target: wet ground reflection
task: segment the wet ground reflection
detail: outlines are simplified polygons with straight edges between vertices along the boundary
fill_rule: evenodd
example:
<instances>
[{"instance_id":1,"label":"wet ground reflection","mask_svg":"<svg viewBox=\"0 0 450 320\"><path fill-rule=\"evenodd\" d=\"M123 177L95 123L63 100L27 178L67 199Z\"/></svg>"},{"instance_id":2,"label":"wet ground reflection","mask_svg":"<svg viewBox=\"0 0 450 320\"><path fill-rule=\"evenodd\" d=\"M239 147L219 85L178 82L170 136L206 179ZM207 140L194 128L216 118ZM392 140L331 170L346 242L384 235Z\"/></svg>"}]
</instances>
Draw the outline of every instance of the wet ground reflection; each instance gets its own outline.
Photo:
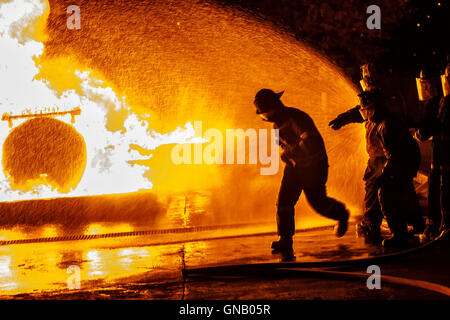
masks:
<instances>
[{"instance_id":1,"label":"wet ground reflection","mask_svg":"<svg viewBox=\"0 0 450 320\"><path fill-rule=\"evenodd\" d=\"M259 233L274 231L272 225L251 230L243 228L224 232L216 231L208 231L191 234L182 239L183 235L169 235L153 237L141 237L60 242L54 243L25 244L0 247L0 291L2 295L58 290L67 290L68 267L74 265L80 267L81 289L86 290L119 283L135 282L145 278L146 283L157 282L180 281L182 266L193 267L198 266L263 262L277 262L279 258L270 254L270 243L276 235L234 237L240 234L244 235L253 231ZM294 245L298 261L319 261L331 259L351 259L368 257L369 253L357 240L352 232L340 239L334 238L331 228L297 233ZM172 244L161 244L177 238L180 243ZM227 235L231 237L213 240L207 240Z\"/></svg>"},{"instance_id":2,"label":"wet ground reflection","mask_svg":"<svg viewBox=\"0 0 450 320\"><path fill-rule=\"evenodd\" d=\"M167 233L105 238L90 240L66 241L0 245L0 292L0 296L62 290L68 290L67 282L72 273L67 271L70 266L78 266L80 271L81 289L86 290L123 283L134 283L145 279L145 283L166 283L172 281L180 281L183 267L262 262L278 262L280 257L271 255L270 242L276 238L274 221L232 228L182 233ZM145 224L93 222L83 227L81 235L87 235L139 231L151 229L189 228L203 225L204 221L209 221L208 214L204 209L205 195L200 193L172 198L165 215L157 224ZM297 233L294 245L298 261L318 261L332 259L350 259L366 257L370 254L367 247L356 239L352 228L344 238L335 239L331 228L322 228L310 231ZM47 224L41 226L21 225L0 229L0 244L2 240L30 239L74 235L58 224ZM308 227L314 227L323 221L306 222Z\"/></svg>"}]
</instances>

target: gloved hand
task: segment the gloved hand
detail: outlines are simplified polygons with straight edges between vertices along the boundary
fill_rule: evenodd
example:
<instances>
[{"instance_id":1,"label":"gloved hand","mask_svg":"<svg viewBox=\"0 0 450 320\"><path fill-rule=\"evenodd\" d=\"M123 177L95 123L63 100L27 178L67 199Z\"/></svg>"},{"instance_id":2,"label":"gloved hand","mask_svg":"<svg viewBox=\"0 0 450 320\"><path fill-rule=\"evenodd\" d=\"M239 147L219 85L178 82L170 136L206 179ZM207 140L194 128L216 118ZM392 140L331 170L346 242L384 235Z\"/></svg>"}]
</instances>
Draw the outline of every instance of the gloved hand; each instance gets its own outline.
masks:
<instances>
[{"instance_id":1,"label":"gloved hand","mask_svg":"<svg viewBox=\"0 0 450 320\"><path fill-rule=\"evenodd\" d=\"M293 166L295 166L295 161L294 161L290 158L288 156L285 150L282 150L281 155L281 160L287 164L289 164Z\"/></svg>"},{"instance_id":2,"label":"gloved hand","mask_svg":"<svg viewBox=\"0 0 450 320\"><path fill-rule=\"evenodd\" d=\"M342 116L340 114L339 116L334 119L335 120L330 121L328 125L334 130L338 130L343 126L346 124Z\"/></svg>"},{"instance_id":3,"label":"gloved hand","mask_svg":"<svg viewBox=\"0 0 450 320\"><path fill-rule=\"evenodd\" d=\"M334 130L338 130L342 127L350 123L360 123L364 122L364 120L361 115L359 111L360 107L358 104L357 106L337 116L334 120L330 121L328 125Z\"/></svg>"}]
</instances>

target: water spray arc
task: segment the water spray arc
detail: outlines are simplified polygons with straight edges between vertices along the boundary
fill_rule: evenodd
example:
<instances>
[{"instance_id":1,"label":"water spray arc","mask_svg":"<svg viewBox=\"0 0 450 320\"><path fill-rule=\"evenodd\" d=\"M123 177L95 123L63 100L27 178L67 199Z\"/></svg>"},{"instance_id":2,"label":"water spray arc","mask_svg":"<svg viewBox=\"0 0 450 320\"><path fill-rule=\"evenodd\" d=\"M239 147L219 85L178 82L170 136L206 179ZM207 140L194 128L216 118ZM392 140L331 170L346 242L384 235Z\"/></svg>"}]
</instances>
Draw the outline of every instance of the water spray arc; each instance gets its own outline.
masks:
<instances>
[{"instance_id":1,"label":"water spray arc","mask_svg":"<svg viewBox=\"0 0 450 320\"><path fill-rule=\"evenodd\" d=\"M152 8L149 12L119 0L100 9L91 3L84 4L81 13L89 16L80 29L67 30L66 16L56 14L67 10L59 1L39 2L15 2L25 13L37 8L36 14L19 16L13 21L5 21L2 40L9 51L1 61L12 66L11 56L23 57L23 68L6 75L16 80L4 84L12 93L0 98L8 102L0 111L9 114L21 114L23 106L31 106L30 114L37 114L43 106L59 107L62 113L79 106L81 113L72 127L86 140L87 158L86 169L79 184L64 195L42 184L24 194L10 188L7 177L0 177L0 197L5 201L137 192L151 189L166 194L204 190L209 198L203 208L224 223L229 223L238 218L238 212L249 212L248 220L273 216L279 175L267 178L260 175L259 165L238 165L226 167L219 164L177 165L171 161L168 145L191 142L195 135L192 123L201 119L205 130L216 129L225 134L227 129L268 129L256 118L251 102L255 93L262 87L272 87L286 90L286 104L303 109L313 117L324 137L331 164L329 182L329 193L343 200L356 214L360 209L362 187L361 178L364 164L363 137L361 128L349 128L337 135L328 131L327 123L331 116L355 103L355 88L336 67L312 49L269 25L241 12L217 6L213 3L191 4L176 0L142 3ZM18 20L43 27L38 38L29 35L21 45L10 27ZM21 87L35 96L33 102L17 93L14 87ZM0 129L0 138L4 141L10 132ZM299 205L307 217L309 208L300 201ZM106 17L100 14L105 8L110 14ZM134 27L127 26L129 21L137 21ZM10 10L6 3L1 9ZM105 26L118 26L114 30ZM23 119L13 119L19 124Z\"/></svg>"}]
</instances>

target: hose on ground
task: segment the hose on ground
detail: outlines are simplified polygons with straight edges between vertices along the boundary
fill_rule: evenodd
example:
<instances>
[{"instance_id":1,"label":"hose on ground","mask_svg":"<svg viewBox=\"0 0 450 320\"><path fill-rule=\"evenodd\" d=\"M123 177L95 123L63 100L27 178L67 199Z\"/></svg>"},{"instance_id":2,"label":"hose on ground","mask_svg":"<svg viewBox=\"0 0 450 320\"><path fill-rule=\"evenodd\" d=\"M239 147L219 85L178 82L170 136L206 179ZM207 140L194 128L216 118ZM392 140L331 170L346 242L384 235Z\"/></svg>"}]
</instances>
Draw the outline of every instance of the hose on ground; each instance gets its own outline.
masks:
<instances>
[{"instance_id":1,"label":"hose on ground","mask_svg":"<svg viewBox=\"0 0 450 320\"><path fill-rule=\"evenodd\" d=\"M216 266L197 268L192 268L183 270L183 275L188 277L197 278L220 276L257 276L271 274L281 274L291 276L308 276L329 277L341 279L354 280L367 279L369 274L358 272L349 272L330 270L330 268L343 267L354 267L358 265L369 265L383 263L393 259L417 253L438 243L449 237L450 232L448 229L435 239L417 247L394 253L368 258L349 260L310 262L258 263L253 264L231 265ZM441 294L446 296L450 296L450 288L446 286L426 281L418 280L386 275L373 275L380 278L381 280L388 283L419 288Z\"/></svg>"}]
</instances>

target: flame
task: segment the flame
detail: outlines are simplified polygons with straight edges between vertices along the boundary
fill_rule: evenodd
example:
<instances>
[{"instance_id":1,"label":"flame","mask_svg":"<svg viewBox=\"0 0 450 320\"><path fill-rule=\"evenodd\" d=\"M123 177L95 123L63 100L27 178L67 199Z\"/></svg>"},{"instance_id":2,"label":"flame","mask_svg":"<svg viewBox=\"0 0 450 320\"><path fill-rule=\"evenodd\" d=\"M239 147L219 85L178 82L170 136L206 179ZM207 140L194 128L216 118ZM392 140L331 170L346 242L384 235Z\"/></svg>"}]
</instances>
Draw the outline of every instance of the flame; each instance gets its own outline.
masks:
<instances>
[{"instance_id":1,"label":"flame","mask_svg":"<svg viewBox=\"0 0 450 320\"><path fill-rule=\"evenodd\" d=\"M30 0L13 0L0 4L0 113L13 115L69 111L79 106L81 113L72 125L70 114L58 117L82 136L86 145L86 165L79 182L63 193L50 180L29 181L28 189L20 185L14 190L6 170L0 170L0 202L42 198L74 197L78 198L18 202L2 206L2 224L7 227L0 235L0 240L57 236L72 233L93 234L130 231L140 227L158 224L161 211L176 226L251 222L274 219L276 198L282 172L275 176L260 176L259 166L193 165L175 165L169 160L173 143L202 143L191 122L202 119L204 131L213 128L225 133L225 129L270 128L255 115L252 104L254 94L263 87L287 91L283 100L288 106L299 107L311 115L324 137L330 161L329 194L345 203L355 213L362 201L362 175L365 159L363 127L348 126L336 134L327 127L328 120L357 102L354 88L335 66L306 46L240 11L219 7L213 3L178 0L135 2L120 0L104 3L84 1L82 10L90 16L79 32L68 32L64 24L67 1L51 1L51 13L48 1ZM151 269L155 278L159 267L166 277L166 265L176 265L180 257L175 254L166 255L163 246L127 248L111 250L111 239L99 240L94 244L81 241L69 251L65 242L2 248L12 257L0 256L0 291L19 292L57 288L67 279L66 267L76 261L82 268L82 279L91 280L123 277ZM119 196L87 197L80 196L137 192L150 189L154 192L166 192L172 196L167 211L146 193ZM300 222L297 228L324 224L316 213L308 215L310 210L303 197L296 215ZM27 119L13 119L13 130L6 121L0 122L0 142L4 142ZM209 246L205 241L185 244L187 257ZM35 264L45 264L48 268L29 268ZM242 233L255 232L254 227L243 229ZM117 240L118 246L126 246L122 238ZM147 4L152 10L141 10ZM228 234L221 230L213 234ZM1 147L0 158L5 158ZM205 261L212 257L205 254Z\"/></svg>"},{"instance_id":2,"label":"flame","mask_svg":"<svg viewBox=\"0 0 450 320\"><path fill-rule=\"evenodd\" d=\"M19 0L1 5L1 35L0 70L0 112L15 114L26 112L32 113L45 109L65 111L78 107L83 110L73 126L86 140L87 166L78 185L65 195L47 185L38 185L28 192L11 189L7 176L0 171L0 201L27 199L136 192L152 188L154 192L169 193L207 190L208 201L203 208L215 223L272 218L282 172L274 176L260 176L259 166L193 165L174 165L170 158L171 144L197 141L192 121L202 120L204 131L214 127L224 133L226 129L270 128L256 117L252 105L254 94L263 87L287 91L282 100L289 106L298 107L310 114L324 138L330 162L330 173L327 185L330 195L342 201L355 212L361 208L363 188L361 180L366 158L364 147L364 127L348 126L337 133L330 130L326 124L335 116L357 103L355 88L335 66L312 49L265 23L240 11L219 7L213 3L172 0L148 3L153 10L147 11L126 1L118 0L100 9L94 3L84 2L82 10L90 17L79 31L68 31L65 25L65 3L51 0L52 12L47 2ZM0 123L0 138L3 142L10 133L6 123ZM301 199L302 214L312 210ZM14 119L15 128L23 122ZM57 119L69 122L70 116Z\"/></svg>"},{"instance_id":3,"label":"flame","mask_svg":"<svg viewBox=\"0 0 450 320\"><path fill-rule=\"evenodd\" d=\"M104 81L92 75L92 70L84 70L69 57L45 61L45 68L36 63L42 54L45 47L41 41L45 39L44 25L48 15L49 9L47 2L18 0L13 2L0 4L0 71L0 112L13 114L46 112L51 110L68 111L76 107L81 108L81 114L72 126L86 141L87 165L80 181L76 187L62 192L49 183L42 183L41 179L27 181L26 185L16 186L10 182L11 178L4 170L0 170L0 201L9 201L42 198L124 193L152 189L152 183L143 175L148 168L136 161L148 159L152 156L143 156L131 146L135 145L148 150L153 150L163 144L185 142L195 134L190 123L169 133L162 134L150 129L147 121L148 115L138 115L132 112L130 106L126 104L123 97L119 97ZM125 116L120 125L112 128L109 122L112 113ZM0 141L5 141L11 131L5 122L0 124ZM26 119L14 119L14 127L21 125ZM70 114L59 119L70 124ZM48 81L49 73L59 81ZM1 149L0 158L4 156Z\"/></svg>"}]
</instances>

